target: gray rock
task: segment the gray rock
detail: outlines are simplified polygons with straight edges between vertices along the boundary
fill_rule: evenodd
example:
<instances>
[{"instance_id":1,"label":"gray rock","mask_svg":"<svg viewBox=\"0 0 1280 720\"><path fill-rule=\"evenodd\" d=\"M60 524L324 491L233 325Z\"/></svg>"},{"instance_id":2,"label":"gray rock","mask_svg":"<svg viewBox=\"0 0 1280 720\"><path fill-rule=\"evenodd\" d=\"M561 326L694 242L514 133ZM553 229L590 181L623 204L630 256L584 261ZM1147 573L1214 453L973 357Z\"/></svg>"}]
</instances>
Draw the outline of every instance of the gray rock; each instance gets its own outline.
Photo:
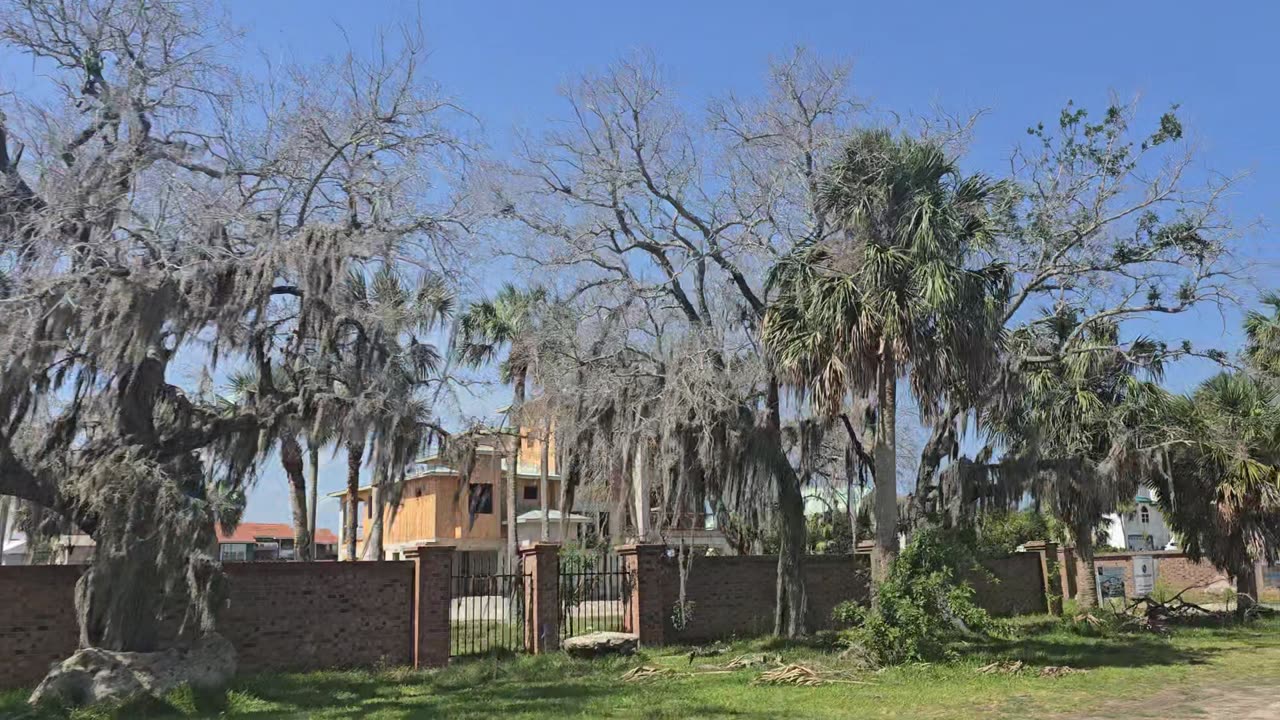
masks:
<instances>
[{"instance_id":1,"label":"gray rock","mask_svg":"<svg viewBox=\"0 0 1280 720\"><path fill-rule=\"evenodd\" d=\"M635 653L638 642L638 636L634 634L615 632L597 632L569 638L562 642L562 649L571 656L582 658L591 658L614 654L621 655L629 655Z\"/></svg>"},{"instance_id":2,"label":"gray rock","mask_svg":"<svg viewBox=\"0 0 1280 720\"><path fill-rule=\"evenodd\" d=\"M199 688L217 688L225 685L235 673L236 663L235 650L229 641L216 633L201 638L187 651L172 649L149 653L107 651L97 648L81 649L53 668L32 694L30 702L34 704L49 702L73 706L92 705L107 701L122 701L146 694L159 697L183 685Z\"/></svg>"}]
</instances>

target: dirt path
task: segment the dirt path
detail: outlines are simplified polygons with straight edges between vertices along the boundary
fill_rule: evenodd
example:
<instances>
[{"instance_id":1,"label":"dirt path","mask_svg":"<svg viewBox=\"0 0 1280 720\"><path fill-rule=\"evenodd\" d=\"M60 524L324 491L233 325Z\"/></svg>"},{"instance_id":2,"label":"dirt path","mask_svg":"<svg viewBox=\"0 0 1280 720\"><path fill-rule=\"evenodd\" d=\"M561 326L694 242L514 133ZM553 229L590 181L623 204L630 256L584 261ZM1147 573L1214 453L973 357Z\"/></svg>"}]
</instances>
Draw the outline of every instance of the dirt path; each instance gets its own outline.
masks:
<instances>
[{"instance_id":1,"label":"dirt path","mask_svg":"<svg viewBox=\"0 0 1280 720\"><path fill-rule=\"evenodd\" d=\"M1265 671L1253 676L1237 676L1225 678L1217 673L1204 676L1193 676L1189 682L1166 688L1134 686L1134 696L1107 703L1106 708L1093 710L1086 714L1065 716L1062 720L1110 720L1153 719L1158 718L1170 720L1280 720L1280 677ZM1253 652L1269 659L1280 657L1280 649L1261 649Z\"/></svg>"}]
</instances>

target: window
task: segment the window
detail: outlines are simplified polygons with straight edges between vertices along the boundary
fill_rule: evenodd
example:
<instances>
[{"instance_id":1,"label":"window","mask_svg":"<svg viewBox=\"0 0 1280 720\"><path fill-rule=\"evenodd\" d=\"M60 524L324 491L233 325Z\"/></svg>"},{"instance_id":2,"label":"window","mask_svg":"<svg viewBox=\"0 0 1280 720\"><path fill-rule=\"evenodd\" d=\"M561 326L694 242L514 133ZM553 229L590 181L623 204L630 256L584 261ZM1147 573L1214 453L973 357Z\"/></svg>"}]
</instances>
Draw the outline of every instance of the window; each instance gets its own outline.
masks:
<instances>
[{"instance_id":1,"label":"window","mask_svg":"<svg viewBox=\"0 0 1280 720\"><path fill-rule=\"evenodd\" d=\"M247 546L244 544L224 544L220 546L220 559L225 562L242 562L247 561Z\"/></svg>"},{"instance_id":2,"label":"window","mask_svg":"<svg viewBox=\"0 0 1280 720\"><path fill-rule=\"evenodd\" d=\"M469 487L469 511L471 515L493 514L493 486L490 484L471 484Z\"/></svg>"},{"instance_id":3,"label":"window","mask_svg":"<svg viewBox=\"0 0 1280 720\"><path fill-rule=\"evenodd\" d=\"M538 500L538 493L539 489L537 485L531 484L523 486L523 500Z\"/></svg>"},{"instance_id":4,"label":"window","mask_svg":"<svg viewBox=\"0 0 1280 720\"><path fill-rule=\"evenodd\" d=\"M1144 505L1140 507L1139 514L1140 522L1145 524L1150 522L1150 509Z\"/></svg>"}]
</instances>

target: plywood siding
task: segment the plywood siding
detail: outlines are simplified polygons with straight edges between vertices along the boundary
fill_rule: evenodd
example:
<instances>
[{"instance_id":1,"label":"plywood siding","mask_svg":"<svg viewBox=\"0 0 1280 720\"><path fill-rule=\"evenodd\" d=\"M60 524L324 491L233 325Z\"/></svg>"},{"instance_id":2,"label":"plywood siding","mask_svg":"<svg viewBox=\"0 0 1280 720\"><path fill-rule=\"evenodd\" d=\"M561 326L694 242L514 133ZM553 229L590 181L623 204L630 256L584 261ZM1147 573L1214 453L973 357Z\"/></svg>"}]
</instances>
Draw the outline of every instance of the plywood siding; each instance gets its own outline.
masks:
<instances>
[{"instance_id":1,"label":"plywood siding","mask_svg":"<svg viewBox=\"0 0 1280 720\"><path fill-rule=\"evenodd\" d=\"M536 470L540 467L542 442L539 438L542 432L541 428L522 428L522 434L525 438L521 445L519 453L519 465L523 468L532 468ZM556 463L556 448L554 429L548 442L549 454L549 473L557 474Z\"/></svg>"}]
</instances>

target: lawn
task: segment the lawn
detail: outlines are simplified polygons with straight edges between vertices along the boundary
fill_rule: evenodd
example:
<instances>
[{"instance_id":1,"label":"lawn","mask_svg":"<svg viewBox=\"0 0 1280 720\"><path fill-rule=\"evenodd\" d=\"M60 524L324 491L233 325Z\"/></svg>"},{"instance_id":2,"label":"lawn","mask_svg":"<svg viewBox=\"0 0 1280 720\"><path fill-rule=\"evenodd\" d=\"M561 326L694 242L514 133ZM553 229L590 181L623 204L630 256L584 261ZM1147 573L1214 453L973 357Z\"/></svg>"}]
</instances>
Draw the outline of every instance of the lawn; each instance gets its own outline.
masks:
<instances>
[{"instance_id":1,"label":"lawn","mask_svg":"<svg viewBox=\"0 0 1280 720\"><path fill-rule=\"evenodd\" d=\"M313 718L505 718L602 717L647 718L730 717L745 718L804 717L947 718L1104 717L1147 718L1178 717L1246 717L1273 701L1271 688L1280 685L1280 621L1266 620L1241 628L1183 628L1169 638L1150 635L1083 636L1041 618L1020 620L1008 638L960 647L960 658L954 663L900 667L880 672L857 672L821 643L793 644L760 640L737 642L723 656L689 658L688 648L661 648L636 657L598 661L575 661L562 655L490 657L460 661L443 671L419 672L397 669L266 675L240 678L229 691L208 697L179 691L162 703L124 708L115 713L43 711L37 715L24 708L22 692L0 695L0 717L58 718L141 717ZM815 687L753 685L760 669L724 672L722 666L737 655L766 653L823 670L849 671L844 682ZM1086 672L1051 678L1025 671L1018 674L982 674L977 669L995 660L1022 660L1030 666L1066 665ZM620 682L621 675L640 664L668 668L682 674L633 683Z\"/></svg>"}]
</instances>

